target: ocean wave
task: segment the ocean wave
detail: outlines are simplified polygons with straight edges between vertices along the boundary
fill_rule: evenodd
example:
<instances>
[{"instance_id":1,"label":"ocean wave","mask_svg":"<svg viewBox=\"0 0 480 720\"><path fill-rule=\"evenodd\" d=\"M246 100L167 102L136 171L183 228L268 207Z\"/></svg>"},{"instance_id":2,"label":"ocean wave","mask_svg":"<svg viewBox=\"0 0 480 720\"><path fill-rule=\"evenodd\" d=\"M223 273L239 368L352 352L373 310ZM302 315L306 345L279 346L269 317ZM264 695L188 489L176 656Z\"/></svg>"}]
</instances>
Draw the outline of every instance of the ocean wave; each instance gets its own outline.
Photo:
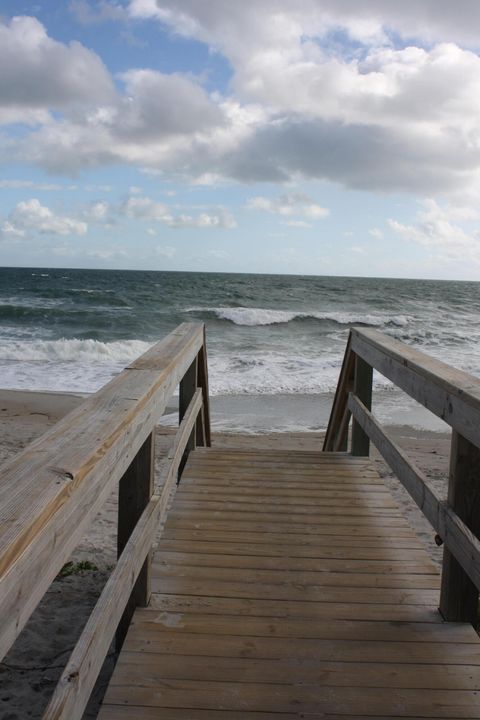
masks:
<instances>
[{"instance_id":1,"label":"ocean wave","mask_svg":"<svg viewBox=\"0 0 480 720\"><path fill-rule=\"evenodd\" d=\"M150 343L138 340L103 342L96 340L62 339L58 340L24 340L4 341L0 348L0 365L3 387L17 387L33 389L48 389L94 391L151 347ZM342 357L340 353L309 354L272 352L267 353L255 352L216 352L212 350L209 354L210 391L212 395L262 395L322 393L333 391L337 381Z\"/></svg>"},{"instance_id":2,"label":"ocean wave","mask_svg":"<svg viewBox=\"0 0 480 720\"><path fill-rule=\"evenodd\" d=\"M335 353L323 353L319 355L309 355L270 353L239 355L231 354L209 354L209 367L210 389L211 395L268 395L319 394L334 391L337 384L343 355ZM389 381L381 377L376 377L375 382L378 388L389 386Z\"/></svg>"},{"instance_id":3,"label":"ocean wave","mask_svg":"<svg viewBox=\"0 0 480 720\"><path fill-rule=\"evenodd\" d=\"M138 340L104 342L91 339L61 339L59 340L13 341L5 342L0 345L0 360L9 362L18 361L22 362L49 363L105 364L126 365L145 352L152 344Z\"/></svg>"},{"instance_id":4,"label":"ocean wave","mask_svg":"<svg viewBox=\"0 0 480 720\"><path fill-rule=\"evenodd\" d=\"M341 325L387 326L402 327L407 326L411 319L409 316L401 315L390 316L356 312L319 312L313 311L309 312L289 310L277 310L265 308L233 307L188 307L183 312L192 313L211 313L219 319L228 321L234 324L242 326L258 326L287 323L297 320L308 320L327 321Z\"/></svg>"}]
</instances>

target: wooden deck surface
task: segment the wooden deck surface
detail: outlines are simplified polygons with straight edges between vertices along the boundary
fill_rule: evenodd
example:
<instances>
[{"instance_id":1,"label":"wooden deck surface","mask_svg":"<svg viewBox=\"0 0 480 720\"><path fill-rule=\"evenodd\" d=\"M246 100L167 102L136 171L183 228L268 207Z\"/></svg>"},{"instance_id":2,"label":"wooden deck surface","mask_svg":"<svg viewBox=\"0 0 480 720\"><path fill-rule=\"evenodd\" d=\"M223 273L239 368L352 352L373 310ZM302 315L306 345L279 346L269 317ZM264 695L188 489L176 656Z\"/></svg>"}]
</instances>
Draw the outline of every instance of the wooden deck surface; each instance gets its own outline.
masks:
<instances>
[{"instance_id":1,"label":"wooden deck surface","mask_svg":"<svg viewBox=\"0 0 480 720\"><path fill-rule=\"evenodd\" d=\"M305 718L480 718L480 642L471 625L444 623L437 610L440 579L436 569L367 458L307 451L199 448L191 454L155 556L153 568L153 594L149 608L137 610L108 689L99 720L259 720Z\"/></svg>"}]
</instances>

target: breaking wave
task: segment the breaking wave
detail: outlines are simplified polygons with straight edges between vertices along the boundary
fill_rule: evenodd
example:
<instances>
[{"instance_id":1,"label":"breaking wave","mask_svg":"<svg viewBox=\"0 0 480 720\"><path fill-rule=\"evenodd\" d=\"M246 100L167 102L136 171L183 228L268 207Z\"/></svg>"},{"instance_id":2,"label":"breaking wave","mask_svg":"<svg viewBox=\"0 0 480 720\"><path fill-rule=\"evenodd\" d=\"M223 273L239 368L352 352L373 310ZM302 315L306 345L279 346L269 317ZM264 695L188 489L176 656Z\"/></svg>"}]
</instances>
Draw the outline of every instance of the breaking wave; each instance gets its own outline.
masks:
<instances>
[{"instance_id":1,"label":"breaking wave","mask_svg":"<svg viewBox=\"0 0 480 720\"><path fill-rule=\"evenodd\" d=\"M307 320L328 321L339 325L343 325L388 326L405 327L411 319L407 316L401 315L392 316L357 312L353 313L345 312L306 312L260 308L238 307L219 307L215 308L201 307L186 308L185 312L194 313L212 313L218 320L225 320L239 326L257 326L287 323L297 320Z\"/></svg>"}]
</instances>

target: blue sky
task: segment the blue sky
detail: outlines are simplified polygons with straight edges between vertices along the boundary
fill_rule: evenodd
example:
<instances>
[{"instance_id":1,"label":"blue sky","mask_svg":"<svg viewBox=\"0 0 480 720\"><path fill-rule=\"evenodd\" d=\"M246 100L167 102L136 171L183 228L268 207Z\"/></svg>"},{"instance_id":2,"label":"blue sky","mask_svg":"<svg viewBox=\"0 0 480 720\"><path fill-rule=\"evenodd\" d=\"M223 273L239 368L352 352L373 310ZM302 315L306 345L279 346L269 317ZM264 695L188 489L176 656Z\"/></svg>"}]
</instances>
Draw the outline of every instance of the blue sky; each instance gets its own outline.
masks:
<instances>
[{"instance_id":1,"label":"blue sky","mask_svg":"<svg viewBox=\"0 0 480 720\"><path fill-rule=\"evenodd\" d=\"M475 0L362 0L243 0L242 4L215 0L77 0L50 2L2 2L0 9L0 264L5 265L295 273L462 279L480 279L480 36L480 4Z\"/></svg>"}]
</instances>

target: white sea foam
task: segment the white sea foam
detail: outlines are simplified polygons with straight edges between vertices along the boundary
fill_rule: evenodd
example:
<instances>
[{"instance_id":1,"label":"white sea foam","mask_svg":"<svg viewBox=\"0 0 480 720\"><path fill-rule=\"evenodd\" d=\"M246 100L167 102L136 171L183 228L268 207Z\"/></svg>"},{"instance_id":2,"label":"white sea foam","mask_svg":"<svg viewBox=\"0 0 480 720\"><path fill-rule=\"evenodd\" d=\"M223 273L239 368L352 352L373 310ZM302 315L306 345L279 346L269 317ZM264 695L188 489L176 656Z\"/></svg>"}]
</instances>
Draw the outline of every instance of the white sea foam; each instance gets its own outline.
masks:
<instances>
[{"instance_id":1,"label":"white sea foam","mask_svg":"<svg viewBox=\"0 0 480 720\"><path fill-rule=\"evenodd\" d=\"M190 307L185 309L185 312L207 312L214 313L218 319L229 321L237 325L250 326L257 326L286 323L299 319L326 320L345 325L360 323L378 327L390 324L399 327L407 326L411 318L404 315L386 315L356 312L299 312L292 310L279 310L264 308L234 307Z\"/></svg>"},{"instance_id":2,"label":"white sea foam","mask_svg":"<svg viewBox=\"0 0 480 720\"><path fill-rule=\"evenodd\" d=\"M59 362L67 362L100 364L111 363L127 364L147 350L152 344L137 340L103 342L92 339L61 339L53 341L44 340L26 341L16 341L4 342L0 347L0 361Z\"/></svg>"},{"instance_id":3,"label":"white sea foam","mask_svg":"<svg viewBox=\"0 0 480 720\"><path fill-rule=\"evenodd\" d=\"M53 341L37 340L17 341L5 341L0 346L0 371L2 387L20 389L92 392L97 390L133 360L149 348L150 344L139 340L117 341L106 343L95 340L65 339Z\"/></svg>"},{"instance_id":4,"label":"white sea foam","mask_svg":"<svg viewBox=\"0 0 480 720\"><path fill-rule=\"evenodd\" d=\"M272 352L261 354L252 354L240 356L232 354L209 354L210 391L214 395L268 395L319 394L334 391L337 382L342 360L342 355L325 353L318 355L281 354ZM377 381L378 386L386 386L388 382L380 377Z\"/></svg>"}]
</instances>

